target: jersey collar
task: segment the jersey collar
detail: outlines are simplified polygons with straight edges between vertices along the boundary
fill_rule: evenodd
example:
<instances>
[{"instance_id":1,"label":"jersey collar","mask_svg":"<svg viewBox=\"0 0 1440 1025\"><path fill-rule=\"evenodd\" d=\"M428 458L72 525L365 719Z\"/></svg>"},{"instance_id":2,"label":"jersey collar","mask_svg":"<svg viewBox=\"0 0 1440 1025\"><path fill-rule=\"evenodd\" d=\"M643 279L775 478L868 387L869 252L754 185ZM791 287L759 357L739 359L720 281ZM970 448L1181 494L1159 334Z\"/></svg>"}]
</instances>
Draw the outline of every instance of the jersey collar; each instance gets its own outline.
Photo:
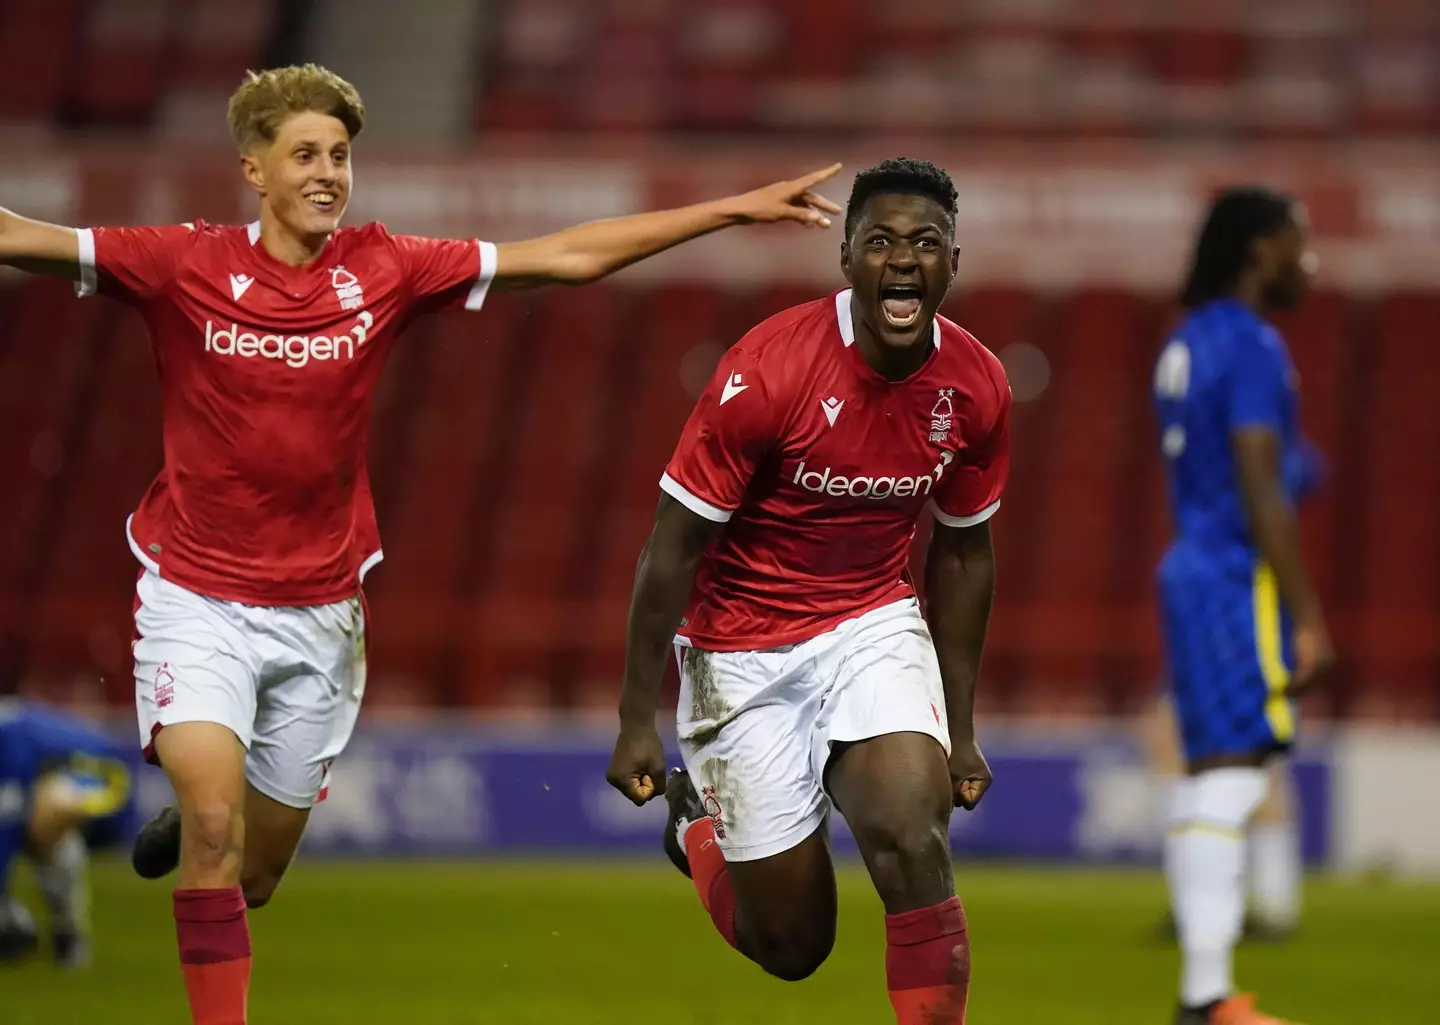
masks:
<instances>
[{"instance_id":1,"label":"jersey collar","mask_svg":"<svg viewBox=\"0 0 1440 1025\"><path fill-rule=\"evenodd\" d=\"M252 247L258 242L261 236L261 222L257 220L246 225L246 230L248 242Z\"/></svg>"},{"instance_id":2,"label":"jersey collar","mask_svg":"<svg viewBox=\"0 0 1440 1025\"><path fill-rule=\"evenodd\" d=\"M844 345L848 348L855 342L855 336L851 305L853 289L847 288L835 293L835 309L840 334ZM941 344L941 333L938 316L932 321L933 339L934 346L938 350Z\"/></svg>"}]
</instances>

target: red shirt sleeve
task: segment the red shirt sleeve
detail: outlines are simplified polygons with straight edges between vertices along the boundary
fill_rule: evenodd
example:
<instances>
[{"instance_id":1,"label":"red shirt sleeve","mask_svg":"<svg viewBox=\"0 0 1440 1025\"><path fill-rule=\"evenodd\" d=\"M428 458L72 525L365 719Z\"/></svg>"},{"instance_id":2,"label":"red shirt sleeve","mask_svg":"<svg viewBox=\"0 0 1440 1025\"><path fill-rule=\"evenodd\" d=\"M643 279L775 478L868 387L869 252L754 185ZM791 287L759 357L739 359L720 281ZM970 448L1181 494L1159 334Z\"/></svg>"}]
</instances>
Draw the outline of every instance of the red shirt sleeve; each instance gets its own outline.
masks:
<instances>
[{"instance_id":1,"label":"red shirt sleeve","mask_svg":"<svg viewBox=\"0 0 1440 1025\"><path fill-rule=\"evenodd\" d=\"M990 518L998 508L1009 475L1011 449L1009 423L1012 403L1011 391L999 361L986 354L991 366L989 385L994 391L977 404L976 415L967 420L963 447L952 466L947 467L934 500L935 517L940 523L953 527L973 526Z\"/></svg>"},{"instance_id":2,"label":"red shirt sleeve","mask_svg":"<svg viewBox=\"0 0 1440 1025\"><path fill-rule=\"evenodd\" d=\"M412 302L422 311L449 308L479 310L482 306L495 275L497 262L495 245L474 239L464 240L437 239L397 234L393 239Z\"/></svg>"},{"instance_id":3,"label":"red shirt sleeve","mask_svg":"<svg viewBox=\"0 0 1440 1025\"><path fill-rule=\"evenodd\" d=\"M741 503L756 468L775 441L776 408L764 376L757 367L752 355L735 347L724 356L690 416L660 483L662 490L700 516L715 522L726 522Z\"/></svg>"},{"instance_id":4,"label":"red shirt sleeve","mask_svg":"<svg viewBox=\"0 0 1440 1025\"><path fill-rule=\"evenodd\" d=\"M135 303L146 303L166 288L198 236L198 232L192 224L156 227L115 227L78 230L81 275L76 292L81 296L104 294Z\"/></svg>"}]
</instances>

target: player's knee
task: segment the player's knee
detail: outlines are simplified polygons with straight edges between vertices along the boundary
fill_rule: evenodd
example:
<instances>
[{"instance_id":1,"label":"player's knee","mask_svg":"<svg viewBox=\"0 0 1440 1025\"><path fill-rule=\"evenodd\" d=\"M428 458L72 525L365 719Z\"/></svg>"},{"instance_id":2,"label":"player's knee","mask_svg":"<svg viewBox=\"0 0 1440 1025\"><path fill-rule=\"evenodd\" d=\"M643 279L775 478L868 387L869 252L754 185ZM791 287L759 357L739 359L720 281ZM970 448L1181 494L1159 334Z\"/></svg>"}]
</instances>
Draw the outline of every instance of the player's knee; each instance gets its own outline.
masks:
<instances>
[{"instance_id":1,"label":"player's knee","mask_svg":"<svg viewBox=\"0 0 1440 1025\"><path fill-rule=\"evenodd\" d=\"M190 808L182 808L182 833L189 842L187 846L195 857L205 864L214 864L238 853L241 847L243 832L240 807L222 801L213 800L198 803Z\"/></svg>"},{"instance_id":2,"label":"player's knee","mask_svg":"<svg viewBox=\"0 0 1440 1025\"><path fill-rule=\"evenodd\" d=\"M808 935L762 942L760 963L768 973L784 981L800 981L813 975L828 957L833 947L834 937L833 932L828 935Z\"/></svg>"},{"instance_id":3,"label":"player's knee","mask_svg":"<svg viewBox=\"0 0 1440 1025\"><path fill-rule=\"evenodd\" d=\"M913 894L931 882L949 879L948 823L929 815L887 815L861 825L855 832L865 851L872 877L882 897Z\"/></svg>"},{"instance_id":4,"label":"player's knee","mask_svg":"<svg viewBox=\"0 0 1440 1025\"><path fill-rule=\"evenodd\" d=\"M785 981L799 981L812 975L829 956L835 942L835 922L821 922L797 921L783 924L772 924L768 927L756 930L754 936L758 950L757 961L768 973Z\"/></svg>"},{"instance_id":5,"label":"player's knee","mask_svg":"<svg viewBox=\"0 0 1440 1025\"><path fill-rule=\"evenodd\" d=\"M265 906L271 900L283 877L286 868L264 866L257 868L246 867L242 872L240 881L248 908L255 909Z\"/></svg>"},{"instance_id":6,"label":"player's knee","mask_svg":"<svg viewBox=\"0 0 1440 1025\"><path fill-rule=\"evenodd\" d=\"M271 876L262 876L258 877L242 877L241 883L247 908L252 910L264 907L271 900L279 882L279 878Z\"/></svg>"}]
</instances>

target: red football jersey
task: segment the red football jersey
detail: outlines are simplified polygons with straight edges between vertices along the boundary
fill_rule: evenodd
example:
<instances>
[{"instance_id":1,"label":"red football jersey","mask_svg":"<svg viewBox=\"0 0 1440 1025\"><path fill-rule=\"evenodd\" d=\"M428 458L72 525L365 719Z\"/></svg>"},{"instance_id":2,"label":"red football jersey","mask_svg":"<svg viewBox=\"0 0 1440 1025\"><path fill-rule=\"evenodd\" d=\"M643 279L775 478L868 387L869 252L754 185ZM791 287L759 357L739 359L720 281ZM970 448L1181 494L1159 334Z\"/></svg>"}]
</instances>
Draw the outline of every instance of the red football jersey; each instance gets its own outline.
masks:
<instances>
[{"instance_id":1,"label":"red football jersey","mask_svg":"<svg viewBox=\"0 0 1440 1025\"><path fill-rule=\"evenodd\" d=\"M1010 391L1001 363L965 330L937 317L934 350L923 366L905 380L889 382L866 363L855 344L848 289L771 317L728 351L688 420L660 487L700 516L727 524L700 564L679 640L710 650L757 650L803 641L875 608L914 594L906 567L917 520L927 503L941 522L955 526L976 525L996 512L1008 472Z\"/></svg>"},{"instance_id":2,"label":"red football jersey","mask_svg":"<svg viewBox=\"0 0 1440 1025\"><path fill-rule=\"evenodd\" d=\"M128 525L131 546L140 561L186 589L216 598L263 606L322 605L355 596L364 572L382 558L365 463L372 397L388 351L412 314L449 306L479 309L496 270L495 247L487 243L390 235L381 224L339 229L312 264L295 269L272 258L259 243L260 226L220 227L199 223L167 227L82 229L79 233L81 273L79 295L110 294L138 308L147 322L163 388L164 465Z\"/></svg>"}]
</instances>

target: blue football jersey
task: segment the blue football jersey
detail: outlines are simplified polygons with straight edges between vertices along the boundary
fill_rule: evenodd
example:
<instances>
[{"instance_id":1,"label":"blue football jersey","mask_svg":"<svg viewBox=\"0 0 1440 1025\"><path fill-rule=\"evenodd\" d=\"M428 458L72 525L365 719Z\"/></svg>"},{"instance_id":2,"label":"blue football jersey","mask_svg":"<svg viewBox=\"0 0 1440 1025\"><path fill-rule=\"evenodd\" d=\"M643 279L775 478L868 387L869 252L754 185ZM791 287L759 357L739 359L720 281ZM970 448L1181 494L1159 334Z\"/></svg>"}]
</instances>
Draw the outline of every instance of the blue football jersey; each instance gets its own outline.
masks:
<instances>
[{"instance_id":1,"label":"blue football jersey","mask_svg":"<svg viewBox=\"0 0 1440 1025\"><path fill-rule=\"evenodd\" d=\"M1244 506L1232 441L1232 432L1250 426L1270 427L1280 438L1284 484L1293 501L1312 490L1321 471L1319 455L1305 442L1298 425L1297 377L1281 334L1243 303L1229 298L1213 301L1192 311L1164 346L1155 368L1154 385L1162 450L1166 462L1176 542L1211 549L1241 549L1257 557Z\"/></svg>"}]
</instances>

